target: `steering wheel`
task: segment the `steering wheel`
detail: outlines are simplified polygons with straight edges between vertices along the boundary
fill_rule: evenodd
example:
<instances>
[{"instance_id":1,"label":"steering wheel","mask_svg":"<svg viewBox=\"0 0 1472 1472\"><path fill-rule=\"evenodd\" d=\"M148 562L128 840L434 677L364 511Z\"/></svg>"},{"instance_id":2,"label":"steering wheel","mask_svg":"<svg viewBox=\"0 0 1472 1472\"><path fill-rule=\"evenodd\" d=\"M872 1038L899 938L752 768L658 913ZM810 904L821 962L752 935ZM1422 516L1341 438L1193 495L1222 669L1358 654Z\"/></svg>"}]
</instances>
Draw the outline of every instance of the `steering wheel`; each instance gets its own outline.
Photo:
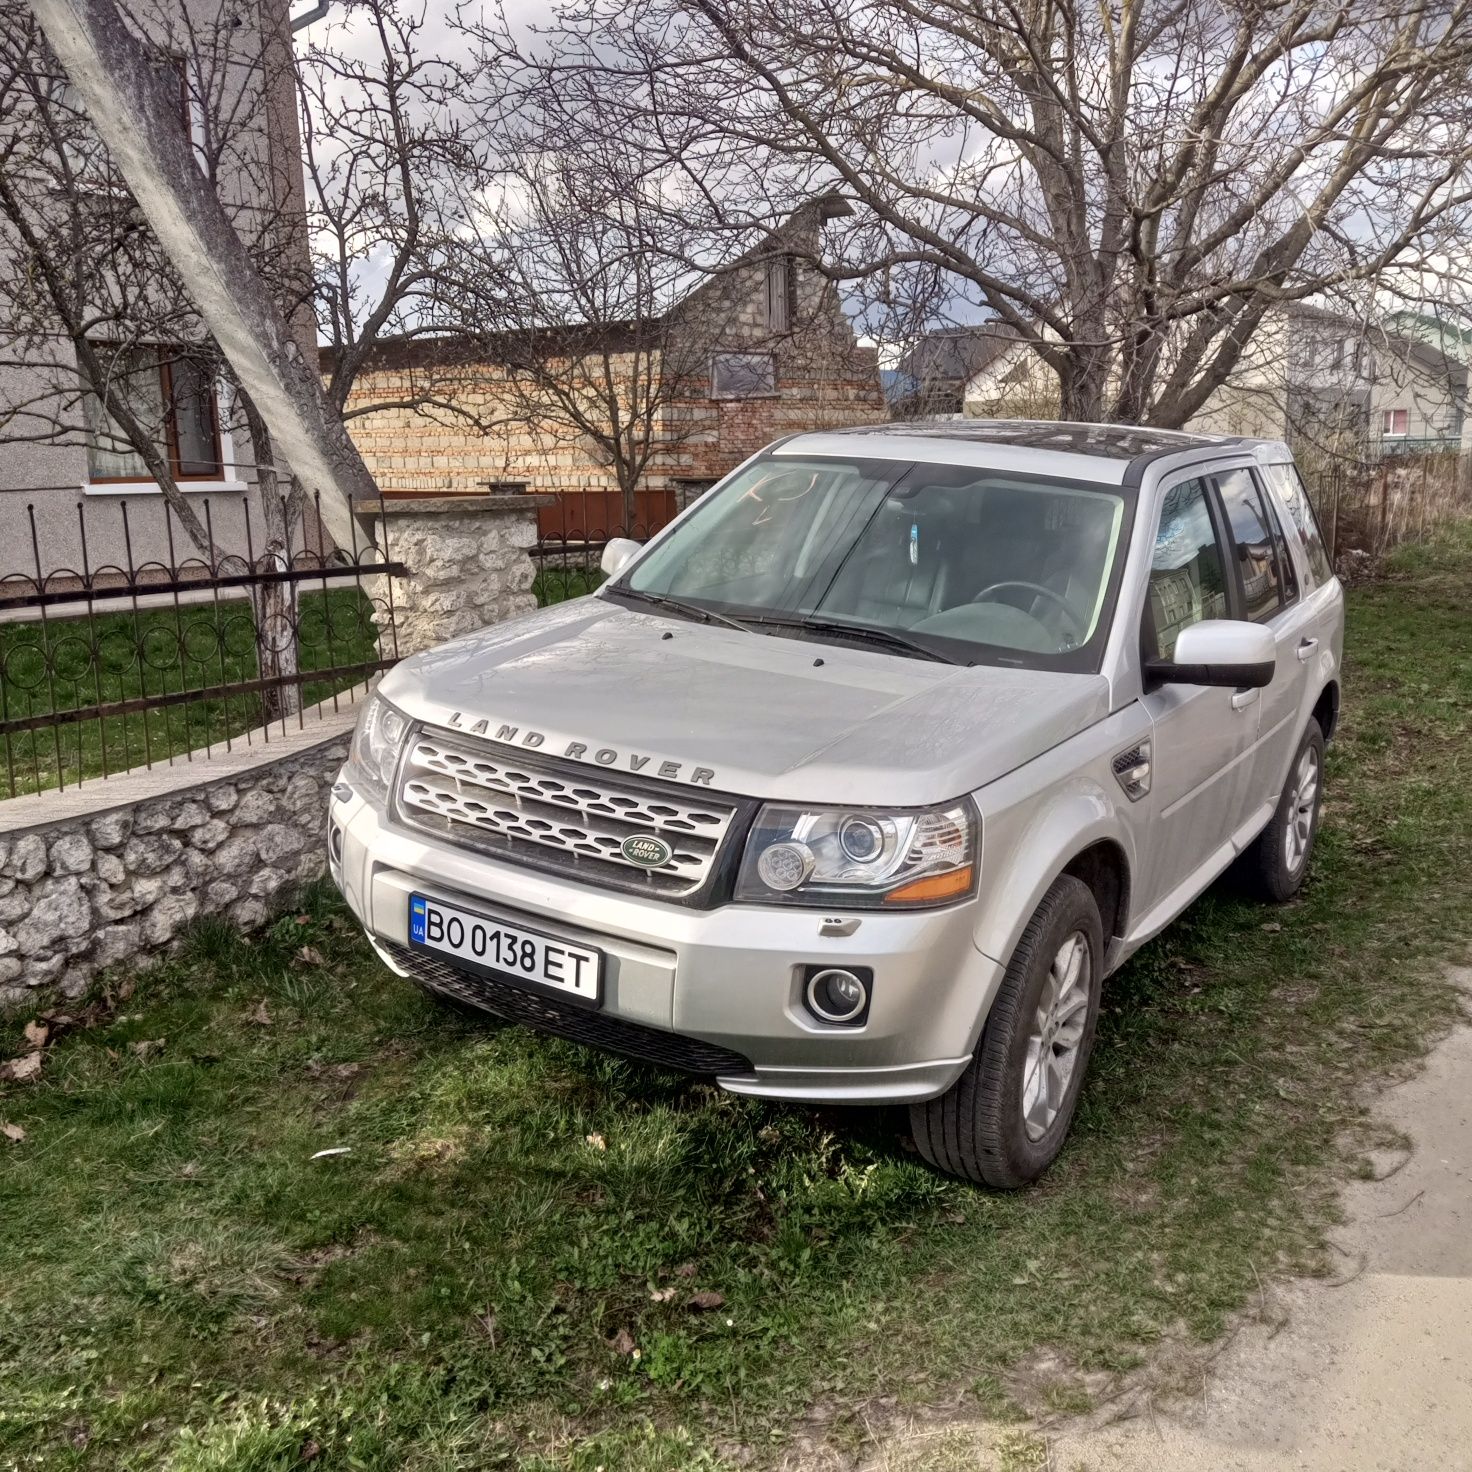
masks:
<instances>
[{"instance_id":1,"label":"steering wheel","mask_svg":"<svg viewBox=\"0 0 1472 1472\"><path fill-rule=\"evenodd\" d=\"M1021 580L1004 580L992 584L976 593L970 601L974 603L991 600L991 595L1003 589L1010 588L1021 589L1042 597L1057 606L1071 627L1067 631L1076 643L1081 640L1084 632L1081 622L1071 606L1063 596L1045 585Z\"/></svg>"}]
</instances>

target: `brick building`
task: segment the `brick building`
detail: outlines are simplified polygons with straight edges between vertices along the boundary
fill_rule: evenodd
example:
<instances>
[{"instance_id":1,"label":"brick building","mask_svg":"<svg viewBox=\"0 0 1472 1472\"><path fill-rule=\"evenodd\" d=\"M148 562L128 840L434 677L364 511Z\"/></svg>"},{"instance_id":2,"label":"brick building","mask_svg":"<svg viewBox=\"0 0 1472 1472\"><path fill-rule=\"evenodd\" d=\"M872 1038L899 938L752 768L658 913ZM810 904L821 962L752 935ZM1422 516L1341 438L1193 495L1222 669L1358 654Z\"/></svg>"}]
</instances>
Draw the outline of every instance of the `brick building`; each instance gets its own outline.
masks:
<instances>
[{"instance_id":1,"label":"brick building","mask_svg":"<svg viewBox=\"0 0 1472 1472\"><path fill-rule=\"evenodd\" d=\"M494 334L393 339L380 344L359 376L347 406L349 431L386 497L517 490L559 493L560 504L542 514L545 534L653 528L763 445L790 432L873 422L884 416L875 350L859 346L835 289L816 267L824 223L847 206L826 198L807 206L743 256L690 291L667 310L639 319Z\"/></svg>"}]
</instances>

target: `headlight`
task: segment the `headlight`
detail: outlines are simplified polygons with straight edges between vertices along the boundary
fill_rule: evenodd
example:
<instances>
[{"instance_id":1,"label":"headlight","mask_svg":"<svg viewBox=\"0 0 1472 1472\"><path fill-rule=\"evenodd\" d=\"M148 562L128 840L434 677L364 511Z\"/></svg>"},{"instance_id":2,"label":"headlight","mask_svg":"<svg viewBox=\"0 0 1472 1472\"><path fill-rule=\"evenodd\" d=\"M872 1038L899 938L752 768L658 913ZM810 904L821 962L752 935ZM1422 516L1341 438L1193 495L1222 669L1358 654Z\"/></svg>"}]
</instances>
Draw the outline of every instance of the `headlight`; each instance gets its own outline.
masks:
<instances>
[{"instance_id":1,"label":"headlight","mask_svg":"<svg viewBox=\"0 0 1472 1472\"><path fill-rule=\"evenodd\" d=\"M363 796L385 803L403 739L409 727L408 719L380 696L374 695L368 701L359 717L350 748L348 762L348 777Z\"/></svg>"},{"instance_id":2,"label":"headlight","mask_svg":"<svg viewBox=\"0 0 1472 1472\"><path fill-rule=\"evenodd\" d=\"M736 891L738 901L815 905L920 907L950 902L969 893L974 888L980 825L972 804L964 800L946 807L922 810L815 810L772 804L762 809L748 839Z\"/></svg>"}]
</instances>

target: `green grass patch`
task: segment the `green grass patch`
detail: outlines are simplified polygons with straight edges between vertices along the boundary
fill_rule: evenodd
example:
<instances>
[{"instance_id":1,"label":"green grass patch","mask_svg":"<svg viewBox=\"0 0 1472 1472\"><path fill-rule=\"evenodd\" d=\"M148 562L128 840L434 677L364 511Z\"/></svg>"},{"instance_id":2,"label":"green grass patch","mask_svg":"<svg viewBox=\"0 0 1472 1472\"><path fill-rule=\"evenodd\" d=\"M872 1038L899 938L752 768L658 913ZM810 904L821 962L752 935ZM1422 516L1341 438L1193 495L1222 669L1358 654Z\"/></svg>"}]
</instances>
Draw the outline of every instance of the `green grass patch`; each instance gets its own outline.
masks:
<instances>
[{"instance_id":1,"label":"green grass patch","mask_svg":"<svg viewBox=\"0 0 1472 1472\"><path fill-rule=\"evenodd\" d=\"M583 566L581 555L551 553L541 563L532 584L539 608L594 592L606 579L600 568Z\"/></svg>"},{"instance_id":2,"label":"green grass patch","mask_svg":"<svg viewBox=\"0 0 1472 1472\"><path fill-rule=\"evenodd\" d=\"M862 1450L878 1396L908 1412L938 1402L1004 1412L1039 1347L1081 1371L1127 1367L1164 1343L1215 1336L1272 1272L1319 1270L1347 1140L1366 1139L1363 1084L1413 1060L1458 1011L1441 964L1463 952L1472 928L1467 832L1472 831L1472 537L1465 532L1397 559L1388 581L1352 593L1344 727L1329 759L1329 804L1308 888L1294 906L1268 911L1218 886L1110 983L1093 1069L1071 1146L1039 1189L1000 1197L933 1175L905 1148L903 1115L887 1111L820 1112L758 1102L435 1006L383 971L325 892L267 932L244 938L212 925L177 959L146 974L118 1012L52 1046L39 1084L1 1087L0 1116L27 1131L18 1145L0 1140L0 1466L204 1471L522 1468L532 1472L760 1467L814 1436L843 1453ZM1066 1378L1043 1389L1048 1405L1079 1400ZM723 1295L717 1309L688 1306L703 1289Z\"/></svg>"},{"instance_id":3,"label":"green grass patch","mask_svg":"<svg viewBox=\"0 0 1472 1472\"><path fill-rule=\"evenodd\" d=\"M0 624L0 718L12 719L185 691L201 691L255 678L259 673L254 620L249 601L238 600L100 613L96 617ZM263 724L264 708L260 693L201 697L179 705L159 706L124 715L82 720L0 737L0 798L42 790L168 758L243 734ZM302 592L299 602L299 666L305 672L357 664L377 657L371 603L356 586ZM354 682L306 681L302 700L309 706Z\"/></svg>"}]
</instances>

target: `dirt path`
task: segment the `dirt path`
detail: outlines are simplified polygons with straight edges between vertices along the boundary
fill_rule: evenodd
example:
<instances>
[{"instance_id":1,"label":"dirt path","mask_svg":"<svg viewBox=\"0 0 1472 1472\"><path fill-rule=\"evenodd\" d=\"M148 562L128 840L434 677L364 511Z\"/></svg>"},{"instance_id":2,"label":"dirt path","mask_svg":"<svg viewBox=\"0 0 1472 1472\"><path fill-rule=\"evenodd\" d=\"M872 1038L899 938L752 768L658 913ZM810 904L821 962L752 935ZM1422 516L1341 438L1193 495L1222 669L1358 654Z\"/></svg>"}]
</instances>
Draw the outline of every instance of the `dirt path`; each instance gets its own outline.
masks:
<instances>
[{"instance_id":1,"label":"dirt path","mask_svg":"<svg viewBox=\"0 0 1472 1472\"><path fill-rule=\"evenodd\" d=\"M1199 1400L1097 1431L1049 1438L1050 1466L1102 1472L1291 1469L1319 1472L1404 1468L1472 1469L1472 1029L1462 1027L1434 1051L1421 1075L1387 1093L1377 1112L1415 1141L1408 1159L1380 1162L1381 1180L1351 1184L1345 1194L1346 1225L1333 1235L1346 1269L1338 1287L1315 1281L1292 1287L1286 1326L1246 1328L1215 1363ZM1472 970L1458 978L1472 987Z\"/></svg>"},{"instance_id":2,"label":"dirt path","mask_svg":"<svg viewBox=\"0 0 1472 1472\"><path fill-rule=\"evenodd\" d=\"M1344 1269L1339 1280L1294 1282L1275 1295L1273 1322L1245 1326L1206 1371L1199 1396L1141 1406L1131 1419L1020 1436L979 1429L902 1439L875 1464L886 1471L1039 1468L1060 1472L1407 1472L1411 1469L1472 1472L1472 1027L1453 1032L1429 1057L1421 1074L1384 1094L1376 1113L1413 1140L1412 1150L1376 1161L1378 1180L1352 1183L1345 1192L1346 1223L1332 1235ZM1472 968L1456 974L1472 993Z\"/></svg>"}]
</instances>

